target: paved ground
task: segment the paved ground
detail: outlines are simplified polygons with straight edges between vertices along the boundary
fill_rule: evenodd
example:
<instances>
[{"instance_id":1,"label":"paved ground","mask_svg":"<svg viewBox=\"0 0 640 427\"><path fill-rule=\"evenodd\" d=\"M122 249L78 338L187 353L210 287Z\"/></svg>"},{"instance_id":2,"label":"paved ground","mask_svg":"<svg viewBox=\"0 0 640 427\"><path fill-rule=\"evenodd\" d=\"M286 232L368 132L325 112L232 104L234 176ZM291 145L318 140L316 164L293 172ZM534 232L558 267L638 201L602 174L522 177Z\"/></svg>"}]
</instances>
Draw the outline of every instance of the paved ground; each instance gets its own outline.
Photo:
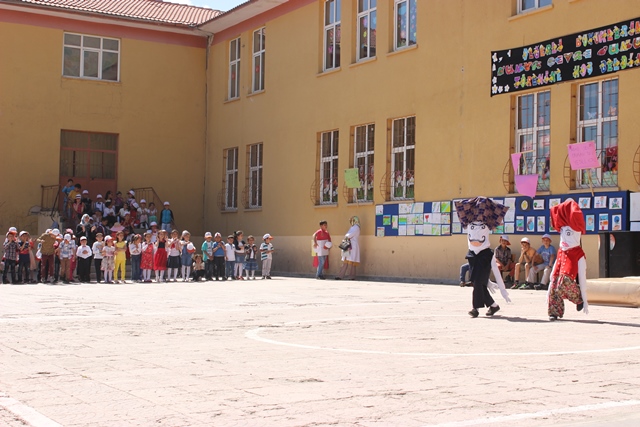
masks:
<instances>
[{"instance_id":1,"label":"paved ground","mask_svg":"<svg viewBox=\"0 0 640 427\"><path fill-rule=\"evenodd\" d=\"M514 304L500 303L503 309L493 318L468 318L471 289L454 286L277 278L271 281L106 285L0 285L0 426L281 426L515 426L640 426L640 311L635 309L593 306L589 317L577 312L569 302L565 321L547 322L544 291L510 291Z\"/></svg>"}]
</instances>

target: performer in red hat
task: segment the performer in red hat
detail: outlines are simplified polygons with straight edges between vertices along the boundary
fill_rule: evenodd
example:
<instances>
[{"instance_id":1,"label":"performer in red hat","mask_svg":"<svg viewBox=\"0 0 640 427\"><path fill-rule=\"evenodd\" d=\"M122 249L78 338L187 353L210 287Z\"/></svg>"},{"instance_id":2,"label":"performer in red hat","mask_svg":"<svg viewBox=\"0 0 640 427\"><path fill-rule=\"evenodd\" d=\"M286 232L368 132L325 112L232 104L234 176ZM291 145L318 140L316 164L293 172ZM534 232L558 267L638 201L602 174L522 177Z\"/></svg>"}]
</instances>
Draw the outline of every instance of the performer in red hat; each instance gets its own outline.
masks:
<instances>
[{"instance_id":1,"label":"performer in red hat","mask_svg":"<svg viewBox=\"0 0 640 427\"><path fill-rule=\"evenodd\" d=\"M569 199L564 202L550 209L550 218L552 226L560 232L560 249L551 274L551 279L547 296L549 321L555 321L564 316L564 298L576 304L577 310L588 314L588 307L586 287L586 272L587 266L585 254L580 245L581 235L586 232L584 216L578 204L573 199Z\"/></svg>"}]
</instances>

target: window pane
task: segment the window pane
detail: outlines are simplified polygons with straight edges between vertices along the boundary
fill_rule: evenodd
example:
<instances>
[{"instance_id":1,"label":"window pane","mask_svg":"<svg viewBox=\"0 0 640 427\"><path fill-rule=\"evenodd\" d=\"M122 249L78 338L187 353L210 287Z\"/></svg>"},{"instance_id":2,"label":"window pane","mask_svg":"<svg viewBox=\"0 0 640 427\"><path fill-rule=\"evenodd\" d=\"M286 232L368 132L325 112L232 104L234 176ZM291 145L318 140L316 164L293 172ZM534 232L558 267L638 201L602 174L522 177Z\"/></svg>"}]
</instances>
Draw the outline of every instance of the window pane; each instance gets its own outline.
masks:
<instances>
[{"instance_id":1,"label":"window pane","mask_svg":"<svg viewBox=\"0 0 640 427\"><path fill-rule=\"evenodd\" d=\"M409 0L410 7L409 8L409 18L408 16L409 22L409 44L414 46L417 42L417 5L416 0Z\"/></svg>"},{"instance_id":2,"label":"window pane","mask_svg":"<svg viewBox=\"0 0 640 427\"><path fill-rule=\"evenodd\" d=\"M580 88L580 98L581 102L580 111L580 120L592 120L597 119L598 115L598 83L594 83L592 84L582 85Z\"/></svg>"},{"instance_id":3,"label":"window pane","mask_svg":"<svg viewBox=\"0 0 640 427\"><path fill-rule=\"evenodd\" d=\"M533 102L534 98L533 95L526 95L518 98L518 129L525 129L533 127Z\"/></svg>"},{"instance_id":4,"label":"window pane","mask_svg":"<svg viewBox=\"0 0 640 427\"><path fill-rule=\"evenodd\" d=\"M396 47L401 47L406 46L407 38L407 22L406 18L407 10L407 6L406 1L397 4L396 29Z\"/></svg>"},{"instance_id":5,"label":"window pane","mask_svg":"<svg viewBox=\"0 0 640 427\"><path fill-rule=\"evenodd\" d=\"M61 131L61 146L71 148L87 148L89 143L88 134L80 132Z\"/></svg>"},{"instance_id":6,"label":"window pane","mask_svg":"<svg viewBox=\"0 0 640 427\"><path fill-rule=\"evenodd\" d=\"M340 25L336 25L335 34L335 48L334 46L335 52L335 67L339 67L341 62L340 59L340 54L341 32L341 27Z\"/></svg>"},{"instance_id":7,"label":"window pane","mask_svg":"<svg viewBox=\"0 0 640 427\"><path fill-rule=\"evenodd\" d=\"M106 150L117 151L117 136L109 134L90 134L90 148L96 150Z\"/></svg>"},{"instance_id":8,"label":"window pane","mask_svg":"<svg viewBox=\"0 0 640 427\"><path fill-rule=\"evenodd\" d=\"M103 80L117 81L118 75L118 53L105 52L103 53L102 76Z\"/></svg>"},{"instance_id":9,"label":"window pane","mask_svg":"<svg viewBox=\"0 0 640 427\"><path fill-rule=\"evenodd\" d=\"M590 127L585 127L583 128L582 139L580 142L591 141L596 141L597 144L597 127L595 126L588 126Z\"/></svg>"},{"instance_id":10,"label":"window pane","mask_svg":"<svg viewBox=\"0 0 640 427\"><path fill-rule=\"evenodd\" d=\"M546 91L538 94L537 99L538 99L537 110L538 108L537 114L538 126L550 126L550 91Z\"/></svg>"},{"instance_id":11,"label":"window pane","mask_svg":"<svg viewBox=\"0 0 640 427\"><path fill-rule=\"evenodd\" d=\"M72 176L77 177L87 177L88 173L88 159L87 152L81 151L73 151L73 172Z\"/></svg>"},{"instance_id":12,"label":"window pane","mask_svg":"<svg viewBox=\"0 0 640 427\"><path fill-rule=\"evenodd\" d=\"M87 47L91 48L100 49L101 45L101 39L96 37L84 36L83 39L83 47Z\"/></svg>"},{"instance_id":13,"label":"window pane","mask_svg":"<svg viewBox=\"0 0 640 427\"><path fill-rule=\"evenodd\" d=\"M119 40L113 39L103 39L103 49L117 51L119 50Z\"/></svg>"},{"instance_id":14,"label":"window pane","mask_svg":"<svg viewBox=\"0 0 640 427\"><path fill-rule=\"evenodd\" d=\"M606 81L602 83L603 93L603 97L602 101L603 107L603 117L613 117L618 115L618 79L614 80Z\"/></svg>"},{"instance_id":15,"label":"window pane","mask_svg":"<svg viewBox=\"0 0 640 427\"><path fill-rule=\"evenodd\" d=\"M65 150L61 150L60 157L60 176L73 176L73 151Z\"/></svg>"},{"instance_id":16,"label":"window pane","mask_svg":"<svg viewBox=\"0 0 640 427\"><path fill-rule=\"evenodd\" d=\"M81 37L80 35L72 34L65 34L64 37L64 44L69 45L77 46L81 46Z\"/></svg>"},{"instance_id":17,"label":"window pane","mask_svg":"<svg viewBox=\"0 0 640 427\"><path fill-rule=\"evenodd\" d=\"M325 4L325 25L329 25L335 22L334 7L334 0L327 0Z\"/></svg>"},{"instance_id":18,"label":"window pane","mask_svg":"<svg viewBox=\"0 0 640 427\"><path fill-rule=\"evenodd\" d=\"M524 11L535 7L535 0L521 0L521 10L523 10Z\"/></svg>"},{"instance_id":19,"label":"window pane","mask_svg":"<svg viewBox=\"0 0 640 427\"><path fill-rule=\"evenodd\" d=\"M334 52L334 29L332 28L325 31L325 68L329 69L334 67L334 60L333 56Z\"/></svg>"},{"instance_id":20,"label":"window pane","mask_svg":"<svg viewBox=\"0 0 640 427\"><path fill-rule=\"evenodd\" d=\"M341 20L341 0L335 0L335 22L340 22Z\"/></svg>"},{"instance_id":21,"label":"window pane","mask_svg":"<svg viewBox=\"0 0 640 427\"><path fill-rule=\"evenodd\" d=\"M103 153L103 179L116 179L116 153Z\"/></svg>"},{"instance_id":22,"label":"window pane","mask_svg":"<svg viewBox=\"0 0 640 427\"><path fill-rule=\"evenodd\" d=\"M617 120L613 120L615 121L610 121L603 123L603 127L602 132L603 132L602 143L602 147L605 148L617 146L618 136L618 129Z\"/></svg>"},{"instance_id":23,"label":"window pane","mask_svg":"<svg viewBox=\"0 0 640 427\"><path fill-rule=\"evenodd\" d=\"M376 47L377 37L376 33L377 21L377 12L373 11L370 15L369 32L369 56L373 58L376 54Z\"/></svg>"},{"instance_id":24,"label":"window pane","mask_svg":"<svg viewBox=\"0 0 640 427\"><path fill-rule=\"evenodd\" d=\"M552 0L539 0L539 7L547 6L552 4Z\"/></svg>"},{"instance_id":25,"label":"window pane","mask_svg":"<svg viewBox=\"0 0 640 427\"><path fill-rule=\"evenodd\" d=\"M359 54L362 59L368 57L368 16L364 16L359 19L359 34L360 54Z\"/></svg>"},{"instance_id":26,"label":"window pane","mask_svg":"<svg viewBox=\"0 0 640 427\"><path fill-rule=\"evenodd\" d=\"M93 77L98 78L98 59L99 55L98 52L88 51L84 51L84 62L83 77Z\"/></svg>"},{"instance_id":27,"label":"window pane","mask_svg":"<svg viewBox=\"0 0 640 427\"><path fill-rule=\"evenodd\" d=\"M230 61L234 61L237 60L237 51L236 47L237 43L237 40L232 40L230 43Z\"/></svg>"},{"instance_id":28,"label":"window pane","mask_svg":"<svg viewBox=\"0 0 640 427\"><path fill-rule=\"evenodd\" d=\"M65 76L80 77L80 57L81 51L77 48L64 47L64 62L63 75Z\"/></svg>"}]
</instances>

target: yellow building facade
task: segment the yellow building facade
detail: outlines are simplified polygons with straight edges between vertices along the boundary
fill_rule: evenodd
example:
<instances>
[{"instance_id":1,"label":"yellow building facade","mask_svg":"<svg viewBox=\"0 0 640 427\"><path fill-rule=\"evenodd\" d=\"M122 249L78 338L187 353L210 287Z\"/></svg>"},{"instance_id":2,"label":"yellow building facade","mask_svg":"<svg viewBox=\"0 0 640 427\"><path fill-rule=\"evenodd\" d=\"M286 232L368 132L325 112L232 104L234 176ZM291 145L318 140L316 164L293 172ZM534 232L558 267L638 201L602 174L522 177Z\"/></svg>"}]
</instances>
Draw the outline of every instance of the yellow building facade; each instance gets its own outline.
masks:
<instances>
[{"instance_id":1,"label":"yellow building facade","mask_svg":"<svg viewBox=\"0 0 640 427\"><path fill-rule=\"evenodd\" d=\"M132 188L152 187L162 199L170 201L178 224L202 228L202 194L185 191L195 187L201 188L204 179L206 64L207 34L184 25L52 7L14 2L0 2L0 76L0 140L3 156L0 196L0 230L15 226L33 233L38 232L38 210L59 209L61 196L56 186L66 184L68 177L80 183L94 201L97 194L120 190L125 194Z\"/></svg>"},{"instance_id":2,"label":"yellow building facade","mask_svg":"<svg viewBox=\"0 0 640 427\"><path fill-rule=\"evenodd\" d=\"M238 228L260 240L265 232L275 236L274 273L312 275L311 235L325 219L336 244L349 227L349 218L357 214L362 225L360 277L455 281L467 250L466 237L457 227L455 214L445 209L452 201L481 195L514 202L513 216L502 231L510 236L514 253L519 255L518 240L527 235L538 248L542 234L551 231L553 244L558 247L558 235L548 228L548 207L570 196L587 202L596 229L583 237L589 277L599 277L597 229L605 212L610 232L616 219L629 229L629 192L637 191L639 183L638 155L640 123L633 119L640 75L633 67L549 82L519 88L539 57L510 63L524 49L563 40L566 51L545 53L544 61L567 54L577 38L568 36L640 20L640 0L447 0L367 0L253 0L219 16L212 15L192 25L142 22L69 10L43 11L17 1L0 2L0 54L15 61L0 61L0 136L4 154L0 195L0 227L35 228L34 217L26 214L42 202L41 186L58 185L68 174L64 161L78 139L62 135L90 134L114 136L117 149L114 155L100 136L102 163L110 172L87 182L97 190L100 179L115 180L113 191L152 186L163 199L170 200L179 225L199 237L207 231L229 234ZM116 82L64 75L65 34L117 40L119 64ZM566 145L594 139L602 167L589 174L570 170ZM518 192L515 175L536 175L536 197L527 198ZM336 247L331 252L329 274L337 273L341 255ZM348 188L345 172L348 168L361 190ZM598 51L614 41L592 47L595 67L599 67ZM610 210L611 201L619 198L624 208ZM514 170L511 154L521 154ZM629 53L637 53L632 36ZM606 58L618 54L608 48Z\"/></svg>"},{"instance_id":3,"label":"yellow building facade","mask_svg":"<svg viewBox=\"0 0 640 427\"><path fill-rule=\"evenodd\" d=\"M509 155L522 151L523 161L518 173L540 173L536 198L545 198L544 211L523 214L524 223L533 218L534 232L519 231L516 221L510 234L514 253L519 254L519 239L528 234L536 248L542 244L535 221L555 200L591 192L580 174L568 168L567 144L588 141L584 123L578 119L593 84L603 100L602 80L615 80L616 123L599 123L599 160L610 154L604 148L615 145L620 160L613 173L595 172L593 202L599 193L637 191L638 121L633 119L640 72L627 70L507 93L492 93L492 52L511 49L520 56L520 47L635 19L640 1L618 0L599 2L585 0L399 1L355 2L350 1L289 1L262 13L247 13L250 3L201 27L215 33L210 62L209 126L215 130L208 139L208 159L221 157L206 173L205 228L227 232L237 229L260 236L267 231L275 236L274 270L312 274L310 239L320 220L326 219L336 242L347 230L349 217L359 215L362 226L362 262L359 274L372 277L431 278L456 281L466 250L466 235L454 233L449 236L381 236L379 215L389 204L446 201L483 195L503 200L522 197L516 190ZM360 153L363 135L367 142L372 177L370 200L360 201L345 186L344 169L360 167L355 152ZM591 233L582 237L591 277L598 277L598 236ZM264 87L255 87L256 55L264 57ZM261 152L261 183L253 180L256 159L251 150ZM539 102L547 123L536 115L535 125L524 123ZM334 273L341 258L336 248L330 257ZM339 38L340 64L335 62L336 34ZM328 176L332 195L323 200ZM252 195L258 188L262 195L259 205ZM375 30L362 22L371 21L375 12ZM553 233L552 242L557 248L559 237ZM416 131L407 142L407 129ZM533 137L536 151L527 146ZM413 165L407 173L403 162ZM238 22L230 23L234 13Z\"/></svg>"}]
</instances>

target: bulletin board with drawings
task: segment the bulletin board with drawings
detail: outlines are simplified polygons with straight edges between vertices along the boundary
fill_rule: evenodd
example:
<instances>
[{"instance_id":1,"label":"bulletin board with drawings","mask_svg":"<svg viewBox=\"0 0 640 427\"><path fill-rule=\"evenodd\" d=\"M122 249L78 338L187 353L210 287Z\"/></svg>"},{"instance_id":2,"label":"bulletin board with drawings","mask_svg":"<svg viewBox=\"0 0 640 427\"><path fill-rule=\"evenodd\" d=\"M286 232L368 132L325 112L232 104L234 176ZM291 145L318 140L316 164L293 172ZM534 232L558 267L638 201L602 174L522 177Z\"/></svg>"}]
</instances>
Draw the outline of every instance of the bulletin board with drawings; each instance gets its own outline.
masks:
<instances>
[{"instance_id":1,"label":"bulletin board with drawings","mask_svg":"<svg viewBox=\"0 0 640 427\"><path fill-rule=\"evenodd\" d=\"M451 201L437 201L435 202L417 202L399 203L380 205L376 205L376 236L380 237L391 236L446 236L451 235L451 228L452 206Z\"/></svg>"},{"instance_id":2,"label":"bulletin board with drawings","mask_svg":"<svg viewBox=\"0 0 640 427\"><path fill-rule=\"evenodd\" d=\"M609 231L630 231L629 214L630 198L628 190L617 192L579 193L541 196L532 198L526 196L506 197L492 197L494 201L510 207L505 217L503 224L493 231L494 234L541 234L558 232L550 225L549 208L572 198L579 204L585 216L587 234ZM450 201L420 202L410 202L376 205L376 237L395 236L447 236L464 233L454 207L457 199Z\"/></svg>"}]
</instances>

